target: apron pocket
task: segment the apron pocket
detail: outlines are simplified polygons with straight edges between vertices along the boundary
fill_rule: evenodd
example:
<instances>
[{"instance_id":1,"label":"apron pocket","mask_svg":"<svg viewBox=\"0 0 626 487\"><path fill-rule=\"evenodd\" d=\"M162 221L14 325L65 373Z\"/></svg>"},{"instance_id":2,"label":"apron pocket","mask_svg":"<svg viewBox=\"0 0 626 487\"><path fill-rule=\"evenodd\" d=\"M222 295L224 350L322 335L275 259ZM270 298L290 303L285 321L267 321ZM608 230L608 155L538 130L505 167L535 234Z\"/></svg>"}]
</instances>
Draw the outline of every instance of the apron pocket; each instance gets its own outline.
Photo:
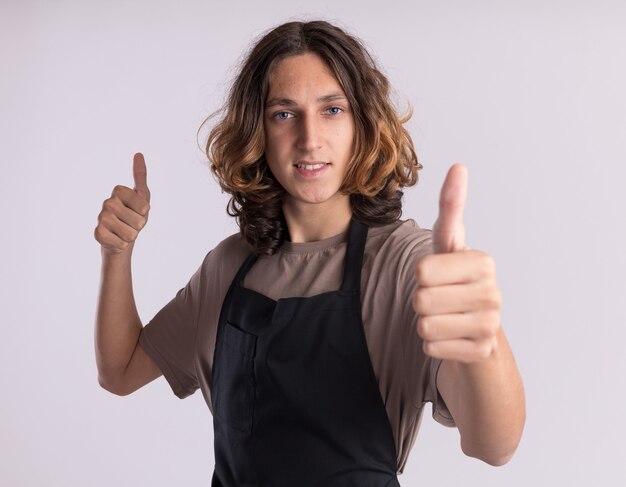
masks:
<instances>
[{"instance_id":1,"label":"apron pocket","mask_svg":"<svg viewBox=\"0 0 626 487\"><path fill-rule=\"evenodd\" d=\"M214 368L215 375L213 384L215 400L214 414L231 427L245 433L250 433L252 429L252 424L255 388L253 370L253 361L255 353L257 337L238 328L231 323L225 322L216 347L216 354Z\"/></svg>"}]
</instances>

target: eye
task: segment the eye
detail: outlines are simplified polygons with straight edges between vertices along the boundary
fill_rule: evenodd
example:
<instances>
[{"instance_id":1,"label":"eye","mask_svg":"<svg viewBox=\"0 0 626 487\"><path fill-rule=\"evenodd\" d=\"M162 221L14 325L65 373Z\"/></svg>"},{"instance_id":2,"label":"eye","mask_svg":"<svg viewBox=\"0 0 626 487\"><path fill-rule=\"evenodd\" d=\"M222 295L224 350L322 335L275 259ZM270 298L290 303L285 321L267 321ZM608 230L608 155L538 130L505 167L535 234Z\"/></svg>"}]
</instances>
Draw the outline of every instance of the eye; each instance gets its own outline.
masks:
<instances>
[{"instance_id":1,"label":"eye","mask_svg":"<svg viewBox=\"0 0 626 487\"><path fill-rule=\"evenodd\" d=\"M343 112L343 109L335 106L336 107L331 107L327 109L327 112L330 112L331 115L337 115L342 112Z\"/></svg>"},{"instance_id":2,"label":"eye","mask_svg":"<svg viewBox=\"0 0 626 487\"><path fill-rule=\"evenodd\" d=\"M292 117L293 116L291 113L282 111L284 112L277 112L277 113L273 115L273 117L279 120L285 120Z\"/></svg>"}]
</instances>

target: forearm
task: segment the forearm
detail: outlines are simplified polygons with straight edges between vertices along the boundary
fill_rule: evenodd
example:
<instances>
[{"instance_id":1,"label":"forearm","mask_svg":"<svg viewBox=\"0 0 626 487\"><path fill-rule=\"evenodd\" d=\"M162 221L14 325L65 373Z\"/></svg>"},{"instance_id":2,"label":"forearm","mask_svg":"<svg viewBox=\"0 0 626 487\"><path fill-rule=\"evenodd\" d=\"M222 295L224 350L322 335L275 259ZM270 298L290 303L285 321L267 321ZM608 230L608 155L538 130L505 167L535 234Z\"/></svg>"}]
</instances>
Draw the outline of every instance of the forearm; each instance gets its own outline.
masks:
<instances>
[{"instance_id":1,"label":"forearm","mask_svg":"<svg viewBox=\"0 0 626 487\"><path fill-rule=\"evenodd\" d=\"M100 384L106 388L114 388L127 365L135 349L142 326L136 307L132 287L131 262L131 252L118 255L110 255L103 251L102 256L101 279L95 326L95 350Z\"/></svg>"},{"instance_id":2,"label":"forearm","mask_svg":"<svg viewBox=\"0 0 626 487\"><path fill-rule=\"evenodd\" d=\"M478 458L492 465L501 465L507 462L515 451L520 440L525 420L525 401L523 384L512 353L502 329L497 334L498 344L489 358L482 362L466 363L449 360L444 360L438 373L437 386L457 425L461 436L461 447L467 455Z\"/></svg>"}]
</instances>

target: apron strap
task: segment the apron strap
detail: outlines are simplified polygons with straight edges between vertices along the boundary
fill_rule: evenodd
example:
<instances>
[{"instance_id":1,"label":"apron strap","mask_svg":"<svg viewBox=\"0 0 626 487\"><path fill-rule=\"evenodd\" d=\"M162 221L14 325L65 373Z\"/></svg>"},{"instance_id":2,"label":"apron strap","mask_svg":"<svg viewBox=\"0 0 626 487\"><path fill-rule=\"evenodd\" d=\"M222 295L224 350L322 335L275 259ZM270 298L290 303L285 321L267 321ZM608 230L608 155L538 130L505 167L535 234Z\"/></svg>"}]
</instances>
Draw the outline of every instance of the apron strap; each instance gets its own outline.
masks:
<instances>
[{"instance_id":1,"label":"apron strap","mask_svg":"<svg viewBox=\"0 0 626 487\"><path fill-rule=\"evenodd\" d=\"M350 224L346 254L343 281L341 288L342 291L360 291L361 270L368 231L368 226L356 220L353 215Z\"/></svg>"},{"instance_id":2,"label":"apron strap","mask_svg":"<svg viewBox=\"0 0 626 487\"><path fill-rule=\"evenodd\" d=\"M251 252L246 259L239 269L233 281L235 283L239 286L243 287L243 280L246 275L257 259L256 253Z\"/></svg>"}]
</instances>

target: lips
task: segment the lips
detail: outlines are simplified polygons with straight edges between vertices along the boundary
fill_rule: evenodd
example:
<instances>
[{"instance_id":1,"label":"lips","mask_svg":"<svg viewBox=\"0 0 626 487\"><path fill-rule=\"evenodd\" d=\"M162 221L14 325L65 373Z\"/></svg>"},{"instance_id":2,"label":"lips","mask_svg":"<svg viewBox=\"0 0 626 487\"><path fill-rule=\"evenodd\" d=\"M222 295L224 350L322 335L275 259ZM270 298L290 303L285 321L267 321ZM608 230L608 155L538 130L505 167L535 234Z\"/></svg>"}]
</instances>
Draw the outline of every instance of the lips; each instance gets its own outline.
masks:
<instances>
[{"instance_id":1,"label":"lips","mask_svg":"<svg viewBox=\"0 0 626 487\"><path fill-rule=\"evenodd\" d=\"M311 164L299 163L295 166L301 169L312 170L320 169L326 165L326 163L319 163Z\"/></svg>"},{"instance_id":2,"label":"lips","mask_svg":"<svg viewBox=\"0 0 626 487\"><path fill-rule=\"evenodd\" d=\"M298 161L294 166L296 169L297 173L304 177L314 177L324 172L328 167L331 164L319 161Z\"/></svg>"},{"instance_id":3,"label":"lips","mask_svg":"<svg viewBox=\"0 0 626 487\"><path fill-rule=\"evenodd\" d=\"M294 164L296 167L310 169L316 169L321 167L324 165L329 164L323 161L311 160L301 160L299 161L298 161Z\"/></svg>"}]
</instances>

